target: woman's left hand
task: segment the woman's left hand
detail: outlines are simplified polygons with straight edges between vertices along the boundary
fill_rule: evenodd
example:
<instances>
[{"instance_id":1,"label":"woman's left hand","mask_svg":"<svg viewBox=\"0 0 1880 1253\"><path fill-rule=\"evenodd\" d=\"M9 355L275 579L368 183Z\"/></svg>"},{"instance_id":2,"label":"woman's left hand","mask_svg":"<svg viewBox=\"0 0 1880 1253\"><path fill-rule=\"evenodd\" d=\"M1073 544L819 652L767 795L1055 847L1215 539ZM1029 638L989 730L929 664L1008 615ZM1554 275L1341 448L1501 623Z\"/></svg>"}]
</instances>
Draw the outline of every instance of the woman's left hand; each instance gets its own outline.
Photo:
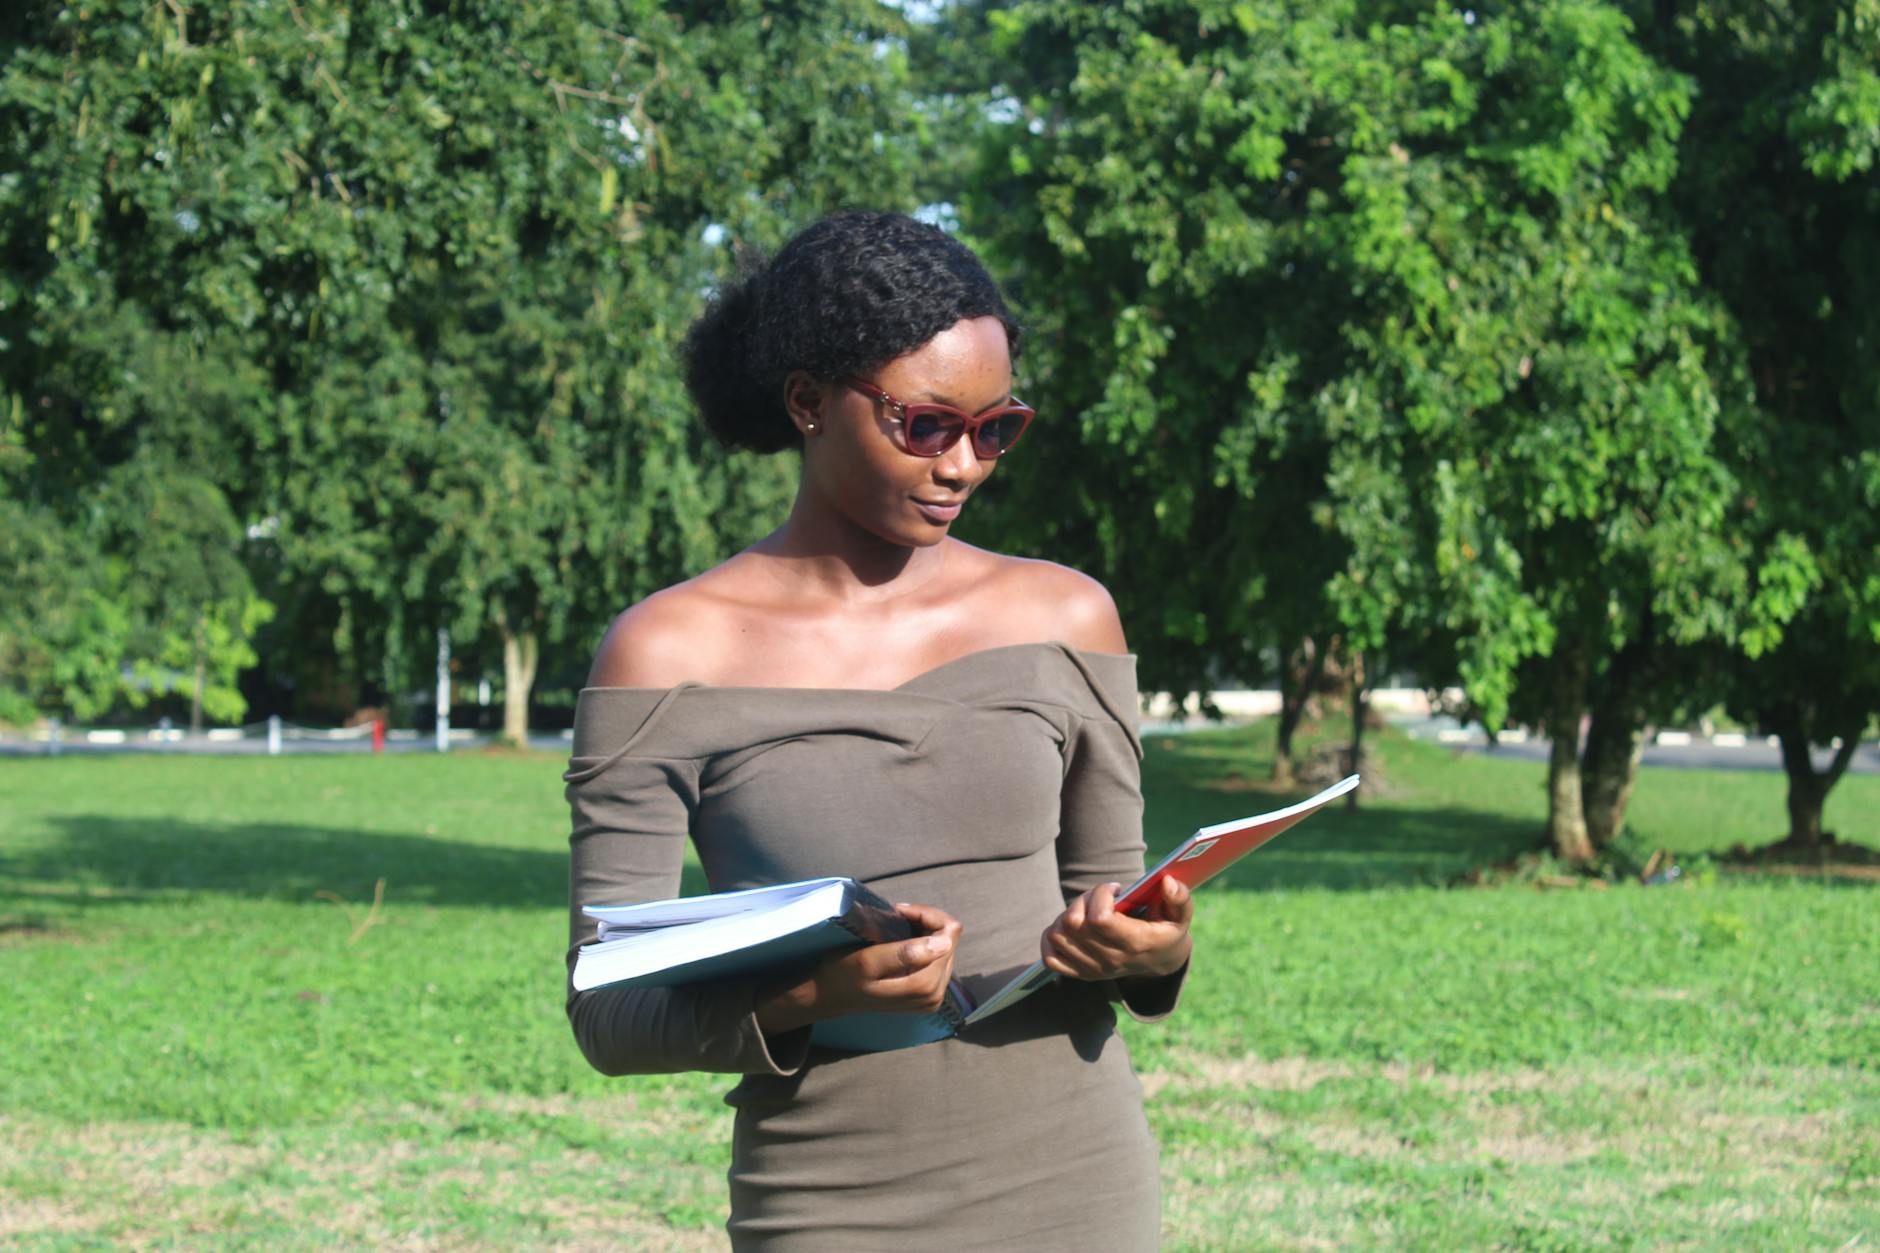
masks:
<instances>
[{"instance_id":1,"label":"woman's left hand","mask_svg":"<svg viewBox=\"0 0 1880 1253\"><path fill-rule=\"evenodd\" d=\"M1044 965L1059 975L1085 980L1162 976L1176 972L1188 961L1191 948L1190 925L1194 909L1189 888L1178 880L1168 876L1161 881L1161 897L1141 919L1116 911L1115 900L1123 885L1115 883L1101 885L1077 897L1042 935L1041 948Z\"/></svg>"}]
</instances>

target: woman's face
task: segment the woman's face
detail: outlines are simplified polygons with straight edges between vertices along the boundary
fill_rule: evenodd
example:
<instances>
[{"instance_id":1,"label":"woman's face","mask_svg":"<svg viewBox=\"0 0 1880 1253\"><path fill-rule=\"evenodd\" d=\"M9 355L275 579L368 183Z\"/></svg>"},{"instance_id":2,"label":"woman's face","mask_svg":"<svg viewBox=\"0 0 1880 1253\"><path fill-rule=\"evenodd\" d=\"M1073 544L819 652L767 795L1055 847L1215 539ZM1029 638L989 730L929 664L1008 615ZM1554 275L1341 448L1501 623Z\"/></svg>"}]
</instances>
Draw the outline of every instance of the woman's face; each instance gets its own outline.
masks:
<instances>
[{"instance_id":1,"label":"woman's face","mask_svg":"<svg viewBox=\"0 0 1880 1253\"><path fill-rule=\"evenodd\" d=\"M804 378L802 384L819 390L812 405L790 404L800 429L815 421L817 429L804 431L804 477L823 499L858 526L892 543L916 547L938 544L974 490L993 471L994 461L977 457L970 438L961 438L937 458L906 453L893 409L884 402L842 383L811 383ZM894 360L866 379L904 405L936 401L975 415L1009 400L1012 382L1006 330L996 317L963 319L914 351Z\"/></svg>"}]
</instances>

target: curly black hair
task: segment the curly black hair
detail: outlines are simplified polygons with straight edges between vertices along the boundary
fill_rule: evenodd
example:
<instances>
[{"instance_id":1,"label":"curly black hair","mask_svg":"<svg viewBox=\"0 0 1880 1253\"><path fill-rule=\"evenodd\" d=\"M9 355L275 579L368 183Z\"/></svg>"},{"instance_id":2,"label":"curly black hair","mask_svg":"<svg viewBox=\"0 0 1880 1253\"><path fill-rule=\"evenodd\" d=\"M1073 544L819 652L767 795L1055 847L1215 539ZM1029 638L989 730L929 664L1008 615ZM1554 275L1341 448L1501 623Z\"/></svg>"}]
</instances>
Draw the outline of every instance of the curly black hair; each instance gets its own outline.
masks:
<instances>
[{"instance_id":1,"label":"curly black hair","mask_svg":"<svg viewBox=\"0 0 1880 1253\"><path fill-rule=\"evenodd\" d=\"M866 375L924 344L962 319L992 316L1002 321L1013 357L1018 353L1020 330L991 277L970 249L939 229L897 213L853 211L829 215L798 233L771 259L751 262L716 295L690 330L681 349L686 385L708 430L723 446L767 453L801 445L801 437L783 407L783 380L796 369L826 381L844 374Z\"/></svg>"}]
</instances>

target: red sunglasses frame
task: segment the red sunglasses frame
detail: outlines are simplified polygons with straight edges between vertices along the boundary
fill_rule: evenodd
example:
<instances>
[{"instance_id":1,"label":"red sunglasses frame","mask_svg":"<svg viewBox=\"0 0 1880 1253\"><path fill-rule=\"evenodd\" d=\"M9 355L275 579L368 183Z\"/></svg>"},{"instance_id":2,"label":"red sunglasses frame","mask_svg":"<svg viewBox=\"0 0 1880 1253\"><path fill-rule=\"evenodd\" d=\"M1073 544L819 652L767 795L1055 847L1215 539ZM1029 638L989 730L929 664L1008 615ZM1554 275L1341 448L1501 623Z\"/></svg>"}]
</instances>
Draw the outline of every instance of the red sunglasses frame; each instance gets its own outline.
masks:
<instances>
[{"instance_id":1,"label":"red sunglasses frame","mask_svg":"<svg viewBox=\"0 0 1880 1253\"><path fill-rule=\"evenodd\" d=\"M927 458L936 458L945 454L963 437L972 436L974 454L981 460L995 459L1014 447L1035 416L1035 410L1013 397L1012 402L973 415L948 405L937 403L906 404L875 385L853 376L843 375L837 380L894 410L901 422L901 448L907 454ZM932 453L917 451L908 439L909 424L915 419L927 415L940 415L956 419L962 424ZM1018 431L1005 446L989 453L979 446L978 432L989 423L1012 414L1023 415Z\"/></svg>"}]
</instances>

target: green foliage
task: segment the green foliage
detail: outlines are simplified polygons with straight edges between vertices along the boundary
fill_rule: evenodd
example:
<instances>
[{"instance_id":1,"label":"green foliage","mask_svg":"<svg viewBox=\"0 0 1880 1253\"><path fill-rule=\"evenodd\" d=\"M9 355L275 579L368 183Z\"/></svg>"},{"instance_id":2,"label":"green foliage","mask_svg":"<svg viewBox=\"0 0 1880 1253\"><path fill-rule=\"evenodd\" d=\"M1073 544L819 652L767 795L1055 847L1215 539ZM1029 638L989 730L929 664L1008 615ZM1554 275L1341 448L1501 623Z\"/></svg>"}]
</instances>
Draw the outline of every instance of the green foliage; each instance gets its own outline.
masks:
<instances>
[{"instance_id":1,"label":"green foliage","mask_svg":"<svg viewBox=\"0 0 1880 1253\"><path fill-rule=\"evenodd\" d=\"M0 569L11 589L34 589L0 601L0 720L24 724L47 710L89 719L120 703L137 708L166 693L196 694L200 677L202 709L212 718L238 722L247 705L236 686L237 675L257 661L251 642L274 608L255 594L240 555L240 532L218 487L209 478L162 453L142 455L114 466L65 508L8 497L11 485L0 479Z\"/></svg>"},{"instance_id":2,"label":"green foliage","mask_svg":"<svg viewBox=\"0 0 1880 1253\"><path fill-rule=\"evenodd\" d=\"M1069 505L1033 528L1040 551L1087 534L1083 551L1123 582L1135 626L1164 650L1243 661L1263 622L1335 619L1352 646L1447 652L1491 723L1508 707L1518 664L1568 636L1605 649L1654 629L1676 640L1731 637L1748 594L1743 555L1721 531L1734 480L1716 452L1725 411L1707 354L1720 317L1663 202L1692 88L1641 50L1623 16L1609 5L1564 0L1481 15L1363 6L1242 5L1227 10L1158 3L1102 12L1023 4L995 18L1023 107L988 140L987 188L967 217L998 240L1044 333L1035 387L1063 417L1036 475L1072 476Z\"/></svg>"},{"instance_id":3,"label":"green foliage","mask_svg":"<svg viewBox=\"0 0 1880 1253\"><path fill-rule=\"evenodd\" d=\"M1831 5L1708 3L1661 14L1638 5L1641 28L1659 56L1697 83L1697 105L1684 132L1676 198L1708 285L1726 306L1746 367L1745 403L1755 409L1729 450L1742 490L1730 523L1757 551L1756 601L1740 659L1723 663L1732 705L1743 718L1820 743L1857 737L1880 706L1880 446L1880 304L1873 295L1880 271L1880 73L1880 10L1869 0L1845 0Z\"/></svg>"},{"instance_id":4,"label":"green foliage","mask_svg":"<svg viewBox=\"0 0 1880 1253\"><path fill-rule=\"evenodd\" d=\"M108 0L26 17L0 83L6 176L0 180L0 369L37 490L94 483L127 459L160 449L212 470L238 520L270 529L266 554L337 606L335 638L295 642L318 664L336 647L354 674L396 689L427 668L432 630L452 626L462 652L493 630L592 636L625 604L761 535L787 498L787 466L722 457L692 425L672 355L678 338L738 247L771 245L818 211L854 201L906 207L910 175L897 134L911 126L895 9L859 0L783 12L755 2L690 10L635 0L483 6L444 12L418 5L235 5L207 12Z\"/></svg>"},{"instance_id":5,"label":"green foliage","mask_svg":"<svg viewBox=\"0 0 1880 1253\"><path fill-rule=\"evenodd\" d=\"M29 724L41 709L66 709L84 719L109 706L120 690L120 675L115 660L128 649L132 626L122 600L122 565L105 560L92 547L76 539L49 510L0 496L0 582L10 589L40 589L36 595L8 594L0 598L0 723Z\"/></svg>"},{"instance_id":6,"label":"green foliage","mask_svg":"<svg viewBox=\"0 0 1880 1253\"><path fill-rule=\"evenodd\" d=\"M1594 0L1451 10L1379 0L952 5L939 14L858 0L818 6L581 4L168 7L16 5L0 70L0 501L21 521L0 555L24 580L67 569L66 585L0 608L0 716L89 712L181 682L200 662L215 710L235 714L234 675L262 641L277 672L330 690L406 691L428 673L438 625L472 666L503 636L539 635L570 663L619 607L748 543L783 511L791 466L718 454L690 422L671 356L679 335L741 247L767 247L828 206L936 201L992 252L1032 326L1020 385L1046 416L967 522L967 536L1088 567L1112 584L1152 687L1257 679L1307 635L1440 682L1459 676L1484 721L1538 717L1556 671L1586 674L1565 704L1611 711L1624 724L1726 699L1749 721L1785 717L1824 743L1880 710L1880 313L1869 287L1880 268L1880 19L1872 2L1665 5Z\"/></svg>"}]
</instances>

